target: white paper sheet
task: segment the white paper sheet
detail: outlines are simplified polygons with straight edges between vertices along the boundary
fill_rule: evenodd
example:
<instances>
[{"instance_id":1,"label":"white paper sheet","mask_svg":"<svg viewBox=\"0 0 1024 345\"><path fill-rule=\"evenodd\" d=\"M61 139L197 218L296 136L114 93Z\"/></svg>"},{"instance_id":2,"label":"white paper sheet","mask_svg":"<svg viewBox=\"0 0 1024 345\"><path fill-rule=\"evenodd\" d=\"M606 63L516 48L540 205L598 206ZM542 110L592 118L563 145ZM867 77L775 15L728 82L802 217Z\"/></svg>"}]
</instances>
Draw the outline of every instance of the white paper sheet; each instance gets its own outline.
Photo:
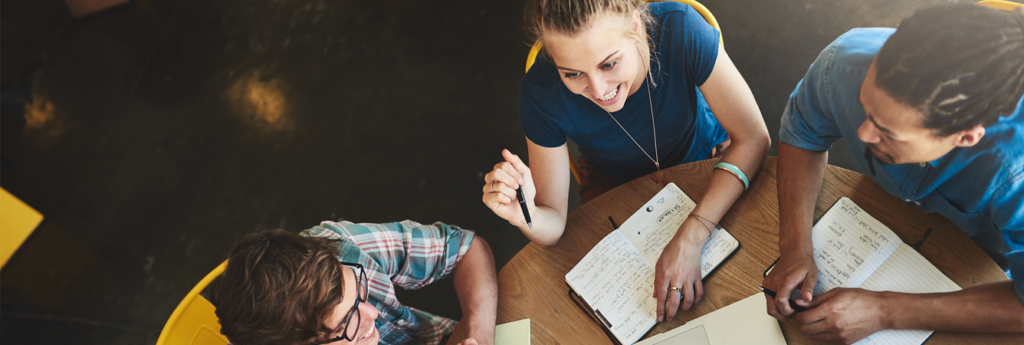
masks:
<instances>
[{"instance_id":1,"label":"white paper sheet","mask_svg":"<svg viewBox=\"0 0 1024 345\"><path fill-rule=\"evenodd\" d=\"M865 212L848 198L844 197L819 219L811 231L815 262L819 272L818 282L814 289L814 294L818 295L837 287L859 287L902 243L898 236L881 223Z\"/></svg>"},{"instance_id":2,"label":"white paper sheet","mask_svg":"<svg viewBox=\"0 0 1024 345\"><path fill-rule=\"evenodd\" d=\"M531 345L530 318L497 325L495 329L495 345Z\"/></svg>"},{"instance_id":3,"label":"white paper sheet","mask_svg":"<svg viewBox=\"0 0 1024 345\"><path fill-rule=\"evenodd\" d=\"M746 345L750 344L769 345L785 345L786 341L777 320L767 314L766 309L766 298L764 294L759 293L695 319L681 326L667 332L655 335L635 345L654 345L689 344L682 340L695 341L698 345L703 341L700 337L702 332L691 332L696 329L702 330L708 345Z\"/></svg>"},{"instance_id":4,"label":"white paper sheet","mask_svg":"<svg viewBox=\"0 0 1024 345\"><path fill-rule=\"evenodd\" d=\"M951 292L962 289L911 247L904 243L879 269L875 271L861 287L868 290L879 291L891 291L909 293ZM901 344L914 345L923 343L935 331L925 330L882 330L856 343L858 345L897 345Z\"/></svg>"}]
</instances>

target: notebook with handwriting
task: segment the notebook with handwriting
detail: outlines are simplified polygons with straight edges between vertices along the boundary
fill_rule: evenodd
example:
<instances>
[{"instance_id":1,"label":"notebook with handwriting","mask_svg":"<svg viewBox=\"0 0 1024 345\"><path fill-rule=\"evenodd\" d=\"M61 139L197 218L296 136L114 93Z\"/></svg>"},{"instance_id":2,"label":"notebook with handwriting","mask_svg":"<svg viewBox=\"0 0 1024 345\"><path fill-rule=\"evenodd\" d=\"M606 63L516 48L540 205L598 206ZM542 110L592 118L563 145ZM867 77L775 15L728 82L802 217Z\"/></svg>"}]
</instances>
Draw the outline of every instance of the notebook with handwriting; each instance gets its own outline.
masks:
<instances>
[{"instance_id":1,"label":"notebook with handwriting","mask_svg":"<svg viewBox=\"0 0 1024 345\"><path fill-rule=\"evenodd\" d=\"M602 239L566 276L566 281L573 291L581 297L602 326L612 334L620 344L633 344L656 324L656 300L653 296L655 266L662 251L691 211L696 207L696 203L673 183L669 183L617 229ZM739 247L738 241L719 225L713 231L703 247L701 255L701 278L705 277Z\"/></svg>"},{"instance_id":2,"label":"notebook with handwriting","mask_svg":"<svg viewBox=\"0 0 1024 345\"><path fill-rule=\"evenodd\" d=\"M892 291L910 293L950 292L960 290L958 286L910 246L902 242L898 236L847 197L838 200L813 226L812 235L815 263L818 268L818 281L813 294L818 295L837 287L858 287L875 291ZM926 330L882 330L856 343L862 345L872 345L921 344L934 332Z\"/></svg>"}]
</instances>

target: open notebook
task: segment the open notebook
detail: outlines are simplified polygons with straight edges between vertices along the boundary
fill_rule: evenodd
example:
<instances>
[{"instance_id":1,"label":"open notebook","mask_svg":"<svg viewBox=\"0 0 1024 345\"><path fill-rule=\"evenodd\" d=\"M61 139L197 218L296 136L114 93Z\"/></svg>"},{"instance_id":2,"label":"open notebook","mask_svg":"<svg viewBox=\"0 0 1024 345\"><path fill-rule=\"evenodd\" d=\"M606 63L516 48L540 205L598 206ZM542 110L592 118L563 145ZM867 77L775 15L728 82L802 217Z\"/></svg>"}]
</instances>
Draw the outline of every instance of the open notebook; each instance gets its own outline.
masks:
<instances>
[{"instance_id":1,"label":"open notebook","mask_svg":"<svg viewBox=\"0 0 1024 345\"><path fill-rule=\"evenodd\" d=\"M910 293L950 292L960 290L958 286L910 246L903 243L895 233L870 215L848 198L844 197L835 203L815 224L812 231L815 263L818 268L818 282L814 289L814 295L818 295L837 287L858 287L875 291L892 291ZM882 330L856 343L860 345L872 345L921 344L934 332L926 330Z\"/></svg>"},{"instance_id":2,"label":"open notebook","mask_svg":"<svg viewBox=\"0 0 1024 345\"><path fill-rule=\"evenodd\" d=\"M653 296L654 274L655 266L661 253L696 204L673 183L669 183L617 229L604 238L566 275L566 281L572 290L581 297L599 323L622 344L633 344L656 324L656 300ZM705 277L739 247L738 241L720 226L715 228L703 247L701 255L701 277Z\"/></svg>"}]
</instances>

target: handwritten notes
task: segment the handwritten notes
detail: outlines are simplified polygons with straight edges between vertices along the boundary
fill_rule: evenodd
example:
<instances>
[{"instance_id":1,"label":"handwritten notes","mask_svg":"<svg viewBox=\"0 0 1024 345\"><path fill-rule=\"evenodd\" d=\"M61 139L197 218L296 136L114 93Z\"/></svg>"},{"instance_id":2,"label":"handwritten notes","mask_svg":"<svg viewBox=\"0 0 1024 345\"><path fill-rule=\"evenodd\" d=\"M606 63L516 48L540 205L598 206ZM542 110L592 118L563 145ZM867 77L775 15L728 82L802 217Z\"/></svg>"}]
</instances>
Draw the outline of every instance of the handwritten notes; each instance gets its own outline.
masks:
<instances>
[{"instance_id":1,"label":"handwritten notes","mask_svg":"<svg viewBox=\"0 0 1024 345\"><path fill-rule=\"evenodd\" d=\"M645 324L655 323L656 300L652 298L653 292L654 265L641 254L620 231L614 231L603 239L567 274L566 279L569 284L599 315L610 329L625 343L631 343L644 334L649 327L639 327ZM634 339L627 342L624 339Z\"/></svg>"},{"instance_id":2,"label":"handwritten notes","mask_svg":"<svg viewBox=\"0 0 1024 345\"><path fill-rule=\"evenodd\" d=\"M902 243L896 234L865 212L848 198L843 197L813 226L812 237L815 262L819 272L818 282L814 289L814 295L820 294L837 287L857 287L864 283L868 278Z\"/></svg>"},{"instance_id":3,"label":"handwritten notes","mask_svg":"<svg viewBox=\"0 0 1024 345\"><path fill-rule=\"evenodd\" d=\"M903 243L892 231L865 212L848 198L842 198L817 221L812 232L815 260L819 273L819 279L814 291L816 295L837 287L860 287L868 290L913 293L947 292L959 290L958 286L911 247ZM857 342L856 345L915 345L923 343L934 331L920 330L895 330L886 329L877 332Z\"/></svg>"},{"instance_id":4,"label":"handwritten notes","mask_svg":"<svg viewBox=\"0 0 1024 345\"><path fill-rule=\"evenodd\" d=\"M650 261L656 263L668 242L673 238L682 223L696 206L695 202L672 183L664 188L637 212L625 221L619 229L644 255Z\"/></svg>"},{"instance_id":5,"label":"handwritten notes","mask_svg":"<svg viewBox=\"0 0 1024 345\"><path fill-rule=\"evenodd\" d=\"M675 184L670 184L649 201L643 208L628 219L619 229L643 254L652 264L657 262L663 250L695 207L696 203L683 192ZM720 226L716 226L703 247L701 255L701 278L706 277L712 269L729 256L739 245L738 241ZM663 202L666 200L673 200L676 202Z\"/></svg>"},{"instance_id":6,"label":"handwritten notes","mask_svg":"<svg viewBox=\"0 0 1024 345\"><path fill-rule=\"evenodd\" d=\"M566 281L590 306L602 321L623 344L632 344L655 324L656 301L653 297L654 270L659 256L696 204L674 184L670 183L628 219L621 226L603 239L566 275ZM738 248L739 242L723 228L716 227L703 247L701 258L702 279Z\"/></svg>"},{"instance_id":7,"label":"handwritten notes","mask_svg":"<svg viewBox=\"0 0 1024 345\"><path fill-rule=\"evenodd\" d=\"M702 250L701 257L701 279L705 278L716 266L727 258L733 252L739 247L739 242L721 226L716 226L712 233L706 242Z\"/></svg>"}]
</instances>

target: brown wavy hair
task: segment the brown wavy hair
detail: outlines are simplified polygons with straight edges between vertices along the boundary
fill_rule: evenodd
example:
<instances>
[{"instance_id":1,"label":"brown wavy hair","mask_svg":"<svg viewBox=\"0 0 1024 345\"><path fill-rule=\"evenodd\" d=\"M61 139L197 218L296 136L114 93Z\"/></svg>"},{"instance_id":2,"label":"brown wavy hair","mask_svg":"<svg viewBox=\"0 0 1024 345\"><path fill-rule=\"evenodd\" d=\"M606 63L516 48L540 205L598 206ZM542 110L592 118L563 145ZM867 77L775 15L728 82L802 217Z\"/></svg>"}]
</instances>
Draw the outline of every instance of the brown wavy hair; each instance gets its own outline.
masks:
<instances>
[{"instance_id":1,"label":"brown wavy hair","mask_svg":"<svg viewBox=\"0 0 1024 345\"><path fill-rule=\"evenodd\" d=\"M338 259L340 247L337 240L304 237L284 230L264 230L246 235L233 249L225 271L212 287L212 302L216 307L216 314L220 320L222 333L235 345L288 345L309 344L326 338L337 331L324 323L343 296L343 277Z\"/></svg>"}]
</instances>

